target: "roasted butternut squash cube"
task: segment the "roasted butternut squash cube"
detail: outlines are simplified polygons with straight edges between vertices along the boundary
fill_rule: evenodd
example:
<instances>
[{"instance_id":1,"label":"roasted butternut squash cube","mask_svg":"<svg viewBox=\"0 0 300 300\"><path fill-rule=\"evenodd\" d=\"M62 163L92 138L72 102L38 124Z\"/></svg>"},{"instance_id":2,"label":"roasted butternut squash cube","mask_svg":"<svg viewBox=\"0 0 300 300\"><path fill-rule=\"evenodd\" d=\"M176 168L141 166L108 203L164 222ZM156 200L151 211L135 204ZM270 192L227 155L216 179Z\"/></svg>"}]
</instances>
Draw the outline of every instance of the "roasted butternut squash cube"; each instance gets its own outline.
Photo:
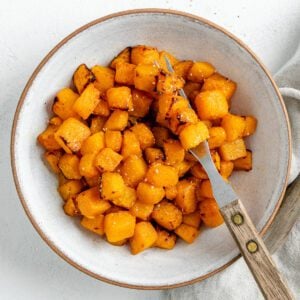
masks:
<instances>
[{"instance_id":1,"label":"roasted butternut squash cube","mask_svg":"<svg viewBox=\"0 0 300 300\"><path fill-rule=\"evenodd\" d=\"M138 65L141 64L146 64L153 65L154 63L159 61L159 53L157 49L157 48L152 47L143 45L140 45L133 47L131 51L131 60L132 64Z\"/></svg>"},{"instance_id":2,"label":"roasted butternut squash cube","mask_svg":"<svg viewBox=\"0 0 300 300\"><path fill-rule=\"evenodd\" d=\"M213 91L208 91L200 92L195 99L195 104L199 118L202 120L213 120L224 117L228 112L228 104L226 98L222 92L218 90L211 90Z\"/></svg>"},{"instance_id":3,"label":"roasted butternut squash cube","mask_svg":"<svg viewBox=\"0 0 300 300\"><path fill-rule=\"evenodd\" d=\"M75 152L79 151L84 140L89 137L91 133L90 130L85 124L78 120L74 118L69 118L63 122L57 130L54 135L56 141L65 151L67 153L72 154L70 153Z\"/></svg>"},{"instance_id":4,"label":"roasted butternut squash cube","mask_svg":"<svg viewBox=\"0 0 300 300\"><path fill-rule=\"evenodd\" d=\"M233 162L231 161L221 161L220 164L220 173L223 178L227 179L232 173L234 166Z\"/></svg>"},{"instance_id":5,"label":"roasted butternut squash cube","mask_svg":"<svg viewBox=\"0 0 300 300\"><path fill-rule=\"evenodd\" d=\"M152 185L145 182L140 182L137 187L137 197L140 202L147 204L156 204L162 200L164 198L165 194L164 188L160 187L156 187Z\"/></svg>"},{"instance_id":6,"label":"roasted butternut squash cube","mask_svg":"<svg viewBox=\"0 0 300 300\"><path fill-rule=\"evenodd\" d=\"M79 161L80 161L79 157L73 154L63 154L59 160L58 165L59 168L67 179L79 179L82 177L79 171Z\"/></svg>"},{"instance_id":7,"label":"roasted butternut squash cube","mask_svg":"<svg viewBox=\"0 0 300 300\"><path fill-rule=\"evenodd\" d=\"M188 74L187 76L188 80L195 82L201 82L205 79L212 75L215 71L215 69L210 63L206 62L194 62L190 69L189 68Z\"/></svg>"},{"instance_id":8,"label":"roasted butternut squash cube","mask_svg":"<svg viewBox=\"0 0 300 300\"><path fill-rule=\"evenodd\" d=\"M94 110L97 106L100 101L100 94L99 90L95 88L94 84L90 83L83 91L82 94L78 97L74 103L73 108L74 111L85 120L92 114Z\"/></svg>"},{"instance_id":9,"label":"roasted butternut squash cube","mask_svg":"<svg viewBox=\"0 0 300 300\"><path fill-rule=\"evenodd\" d=\"M226 132L224 128L222 127L212 127L210 128L209 129L209 136L208 141L209 147L210 149L214 149L219 147L225 142L226 138Z\"/></svg>"},{"instance_id":10,"label":"roasted butternut squash cube","mask_svg":"<svg viewBox=\"0 0 300 300\"><path fill-rule=\"evenodd\" d=\"M101 214L102 214L111 207L110 203L108 201L101 199L100 194L98 187L94 187L80 193L76 198L77 203L79 211L81 212L81 214L89 218L93 218Z\"/></svg>"},{"instance_id":11,"label":"roasted butternut squash cube","mask_svg":"<svg viewBox=\"0 0 300 300\"><path fill-rule=\"evenodd\" d=\"M217 73L214 73L214 74L204 80L204 83L202 87L202 91L216 90L220 90L225 96L228 101L231 99L235 91L237 86L235 82Z\"/></svg>"},{"instance_id":12,"label":"roasted butternut squash cube","mask_svg":"<svg viewBox=\"0 0 300 300\"><path fill-rule=\"evenodd\" d=\"M188 124L180 131L179 136L180 141L183 148L186 150L193 148L197 146L202 142L209 138L209 133L208 129L204 123L200 121L195 124Z\"/></svg>"},{"instance_id":13,"label":"roasted butternut squash cube","mask_svg":"<svg viewBox=\"0 0 300 300\"><path fill-rule=\"evenodd\" d=\"M184 60L186 61L180 61L174 65L174 72L175 72L177 76L181 77L185 80L187 80L187 78L189 71L193 64L193 62L189 60Z\"/></svg>"},{"instance_id":14,"label":"roasted butternut squash cube","mask_svg":"<svg viewBox=\"0 0 300 300\"><path fill-rule=\"evenodd\" d=\"M169 121L169 128L173 133L177 134L184 128L186 124L195 124L199 121L198 117L195 112L192 108L186 107L188 108L183 108L183 109L173 114L171 114L171 117Z\"/></svg>"},{"instance_id":15,"label":"roasted butternut squash cube","mask_svg":"<svg viewBox=\"0 0 300 300\"><path fill-rule=\"evenodd\" d=\"M79 171L81 175L87 178L92 178L98 176L99 176L99 172L95 165L95 160L96 154L94 153L87 153L82 156L79 163Z\"/></svg>"},{"instance_id":16,"label":"roasted butternut squash cube","mask_svg":"<svg viewBox=\"0 0 300 300\"><path fill-rule=\"evenodd\" d=\"M55 134L59 127L59 126L49 124L45 130L40 134L39 135L37 139L40 145L44 147L45 149L51 151L58 150L62 147L61 146L57 141L55 138Z\"/></svg>"},{"instance_id":17,"label":"roasted butternut squash cube","mask_svg":"<svg viewBox=\"0 0 300 300\"><path fill-rule=\"evenodd\" d=\"M178 61L172 54L166 51L162 51L160 52L159 53L159 63L160 67L164 73L169 73L169 71L166 62L166 57L172 66L174 66Z\"/></svg>"},{"instance_id":18,"label":"roasted butternut squash cube","mask_svg":"<svg viewBox=\"0 0 300 300\"><path fill-rule=\"evenodd\" d=\"M159 147L163 147L164 142L170 137L170 133L168 129L163 127L153 127L152 130L152 132L154 136L155 140L155 144Z\"/></svg>"},{"instance_id":19,"label":"roasted butternut squash cube","mask_svg":"<svg viewBox=\"0 0 300 300\"><path fill-rule=\"evenodd\" d=\"M98 103L93 112L94 115L96 115L104 117L108 117L110 114L110 109L108 104L106 100L101 98L100 98Z\"/></svg>"},{"instance_id":20,"label":"roasted butternut squash cube","mask_svg":"<svg viewBox=\"0 0 300 300\"><path fill-rule=\"evenodd\" d=\"M164 74L160 73L158 76L158 79L156 88L158 92L168 94L172 94L182 88L183 88L185 82L183 78L179 77L175 74L174 73L170 74Z\"/></svg>"},{"instance_id":21,"label":"roasted butternut squash cube","mask_svg":"<svg viewBox=\"0 0 300 300\"><path fill-rule=\"evenodd\" d=\"M157 238L157 233L156 231L150 222L140 222L136 224L133 237L130 240L131 253L133 254L137 254L153 246Z\"/></svg>"},{"instance_id":22,"label":"roasted butternut squash cube","mask_svg":"<svg viewBox=\"0 0 300 300\"><path fill-rule=\"evenodd\" d=\"M162 187L173 186L177 184L178 180L178 171L174 167L162 164L163 163L156 162L158 163L153 163L149 168L146 175L146 181L153 185L158 187Z\"/></svg>"},{"instance_id":23,"label":"roasted butternut squash cube","mask_svg":"<svg viewBox=\"0 0 300 300\"><path fill-rule=\"evenodd\" d=\"M128 240L129 239L124 239L122 240L121 240L117 242L110 242L108 241L111 245L116 246L122 246L126 244Z\"/></svg>"},{"instance_id":24,"label":"roasted butternut squash cube","mask_svg":"<svg viewBox=\"0 0 300 300\"><path fill-rule=\"evenodd\" d=\"M58 192L59 192L64 201L66 201L72 196L77 194L81 192L84 187L82 181L78 180L66 180L64 183L60 184L58 188Z\"/></svg>"},{"instance_id":25,"label":"roasted butternut squash cube","mask_svg":"<svg viewBox=\"0 0 300 300\"><path fill-rule=\"evenodd\" d=\"M194 227L198 229L201 223L201 216L199 211L198 210L192 213L183 215L183 223L190 226Z\"/></svg>"},{"instance_id":26,"label":"roasted butternut squash cube","mask_svg":"<svg viewBox=\"0 0 300 300\"><path fill-rule=\"evenodd\" d=\"M67 214L69 216L73 217L78 215L80 214L74 202L74 196L69 197L68 199L63 206L63 209L66 215Z\"/></svg>"},{"instance_id":27,"label":"roasted butternut squash cube","mask_svg":"<svg viewBox=\"0 0 300 300\"><path fill-rule=\"evenodd\" d=\"M107 118L99 116L95 116L91 118L91 122L90 127L91 134L93 134L102 130L107 119Z\"/></svg>"},{"instance_id":28,"label":"roasted butternut squash cube","mask_svg":"<svg viewBox=\"0 0 300 300\"><path fill-rule=\"evenodd\" d=\"M112 201L115 205L129 209L130 208L135 204L137 197L135 189L125 186L124 192L123 195L118 198L112 199Z\"/></svg>"},{"instance_id":29,"label":"roasted butternut squash cube","mask_svg":"<svg viewBox=\"0 0 300 300\"><path fill-rule=\"evenodd\" d=\"M202 84L200 83L199 83L188 81L184 86L184 91L189 100L191 100L193 104L194 102L194 101L197 95L200 93Z\"/></svg>"},{"instance_id":30,"label":"roasted butternut squash cube","mask_svg":"<svg viewBox=\"0 0 300 300\"><path fill-rule=\"evenodd\" d=\"M88 230L101 236L105 235L104 234L104 215L99 215L94 218L93 219L85 217L83 217L80 223L84 228Z\"/></svg>"},{"instance_id":31,"label":"roasted butternut squash cube","mask_svg":"<svg viewBox=\"0 0 300 300\"><path fill-rule=\"evenodd\" d=\"M93 187L99 186L100 180L100 175L97 175L93 177L84 177L84 179L86 183L88 186L88 187L92 188Z\"/></svg>"},{"instance_id":32,"label":"roasted butternut squash cube","mask_svg":"<svg viewBox=\"0 0 300 300\"><path fill-rule=\"evenodd\" d=\"M200 232L194 227L186 224L182 224L177 228L175 229L175 233L182 239L186 242L189 243L193 243L195 239L196 239Z\"/></svg>"},{"instance_id":33,"label":"roasted butternut squash cube","mask_svg":"<svg viewBox=\"0 0 300 300\"><path fill-rule=\"evenodd\" d=\"M134 83L134 78L136 65L128 63L122 62L117 64L116 63L116 68L115 81L120 84L131 85L135 84Z\"/></svg>"},{"instance_id":34,"label":"roasted butternut squash cube","mask_svg":"<svg viewBox=\"0 0 300 300\"><path fill-rule=\"evenodd\" d=\"M105 147L104 136L104 132L98 132L91 135L86 139L84 140L80 149L80 151L82 155L89 154L96 154Z\"/></svg>"},{"instance_id":35,"label":"roasted butternut squash cube","mask_svg":"<svg viewBox=\"0 0 300 300\"><path fill-rule=\"evenodd\" d=\"M238 139L232 142L227 142L220 146L219 151L221 158L226 161L235 160L239 158L245 157L247 153L246 151L246 147L243 139Z\"/></svg>"},{"instance_id":36,"label":"roasted butternut squash cube","mask_svg":"<svg viewBox=\"0 0 300 300\"><path fill-rule=\"evenodd\" d=\"M185 151L180 142L176 140L170 139L168 139L168 140L164 142L163 147L164 147L164 151L166 158L166 162L171 165L175 165L181 163L184 159L185 155Z\"/></svg>"},{"instance_id":37,"label":"roasted butternut squash cube","mask_svg":"<svg viewBox=\"0 0 300 300\"><path fill-rule=\"evenodd\" d=\"M122 160L123 158L122 156L110 148L104 148L96 155L95 160L95 166L102 172L111 172L115 170Z\"/></svg>"},{"instance_id":38,"label":"roasted butternut squash cube","mask_svg":"<svg viewBox=\"0 0 300 300\"><path fill-rule=\"evenodd\" d=\"M107 96L107 101L110 108L111 109L132 110L133 108L131 91L130 88L126 87L127 86L124 86L120 87L113 87L107 90L106 94Z\"/></svg>"},{"instance_id":39,"label":"roasted butternut squash cube","mask_svg":"<svg viewBox=\"0 0 300 300\"><path fill-rule=\"evenodd\" d=\"M126 187L124 181L122 177L119 173L113 172L106 172L102 174L100 187L101 193L102 198L106 200L112 200L120 197L124 194L125 188Z\"/></svg>"},{"instance_id":40,"label":"roasted butternut squash cube","mask_svg":"<svg viewBox=\"0 0 300 300\"><path fill-rule=\"evenodd\" d=\"M247 136L251 135L255 132L257 125L257 119L254 117L250 116L246 116L245 119L245 127L244 131L243 136Z\"/></svg>"},{"instance_id":41,"label":"roasted butternut squash cube","mask_svg":"<svg viewBox=\"0 0 300 300\"><path fill-rule=\"evenodd\" d=\"M226 140L230 142L242 137L244 133L245 129L245 122L244 118L236 115L230 114L228 114L224 116L222 120L221 125L224 129L226 133Z\"/></svg>"},{"instance_id":42,"label":"roasted butternut squash cube","mask_svg":"<svg viewBox=\"0 0 300 300\"><path fill-rule=\"evenodd\" d=\"M200 163L196 163L191 169L191 174L195 177L199 179L208 179L208 177L206 171L205 171Z\"/></svg>"},{"instance_id":43,"label":"roasted butternut squash cube","mask_svg":"<svg viewBox=\"0 0 300 300\"><path fill-rule=\"evenodd\" d=\"M195 195L196 184L190 181L186 180L182 180L177 183L177 193L175 201L176 205L180 208L183 214L187 214L191 213L195 211L197 206L196 203L196 193Z\"/></svg>"},{"instance_id":44,"label":"roasted butternut squash cube","mask_svg":"<svg viewBox=\"0 0 300 300\"><path fill-rule=\"evenodd\" d=\"M44 153L44 158L47 162L49 167L50 167L51 171L55 173L55 174L59 174L60 172L60 168L59 170L58 164L59 160L62 155L62 152L58 150L54 150L52 151L48 151Z\"/></svg>"},{"instance_id":45,"label":"roasted butternut squash cube","mask_svg":"<svg viewBox=\"0 0 300 300\"><path fill-rule=\"evenodd\" d=\"M122 146L121 153L124 158L124 159L130 156L130 155L134 155L141 156L142 154L142 153L139 141L136 135L132 132L128 130L127 129L124 133L123 138L123 142Z\"/></svg>"},{"instance_id":46,"label":"roasted butternut squash cube","mask_svg":"<svg viewBox=\"0 0 300 300\"><path fill-rule=\"evenodd\" d=\"M154 205L152 204L147 204L137 201L136 201L133 206L129 210L131 214L139 219L143 220L147 220L149 219L154 207Z\"/></svg>"},{"instance_id":47,"label":"roasted butternut squash cube","mask_svg":"<svg viewBox=\"0 0 300 300\"><path fill-rule=\"evenodd\" d=\"M143 150L154 145L155 141L154 135L153 134L149 127L143 123L138 123L136 124L129 129L134 133L138 140L141 148Z\"/></svg>"},{"instance_id":48,"label":"roasted butternut squash cube","mask_svg":"<svg viewBox=\"0 0 300 300\"><path fill-rule=\"evenodd\" d=\"M216 227L222 224L224 221L219 209L217 202L213 199L205 199L199 203L199 209L202 221L203 221L206 226L211 227Z\"/></svg>"},{"instance_id":49,"label":"roasted butternut squash cube","mask_svg":"<svg viewBox=\"0 0 300 300\"><path fill-rule=\"evenodd\" d=\"M156 230L157 232L157 239L154 245L156 247L169 250L173 249L176 243L176 235L160 228Z\"/></svg>"},{"instance_id":50,"label":"roasted butternut squash cube","mask_svg":"<svg viewBox=\"0 0 300 300\"><path fill-rule=\"evenodd\" d=\"M170 200L174 200L176 198L177 194L177 187L175 186L169 186L171 187L166 187L165 190L165 195L166 199Z\"/></svg>"},{"instance_id":51,"label":"roasted butternut squash cube","mask_svg":"<svg viewBox=\"0 0 300 300\"><path fill-rule=\"evenodd\" d=\"M52 109L54 113L62 119L64 120L70 117L78 117L77 113L73 110L73 106L79 95L69 88L64 88L58 92L54 100L53 106Z\"/></svg>"},{"instance_id":52,"label":"roasted butternut squash cube","mask_svg":"<svg viewBox=\"0 0 300 300\"><path fill-rule=\"evenodd\" d=\"M116 110L112 112L112 113L104 125L103 129L106 130L115 130L122 131L126 128L128 121L128 111Z\"/></svg>"},{"instance_id":53,"label":"roasted butternut squash cube","mask_svg":"<svg viewBox=\"0 0 300 300\"><path fill-rule=\"evenodd\" d=\"M145 178L147 170L147 166L143 158L139 156L133 155L132 155L127 158L126 158L121 167L121 174L126 184L131 187L136 187L138 184L140 182Z\"/></svg>"},{"instance_id":54,"label":"roasted butternut squash cube","mask_svg":"<svg viewBox=\"0 0 300 300\"><path fill-rule=\"evenodd\" d=\"M177 100L177 96L172 94L160 94L158 98L158 112L156 117L156 121L161 125L164 126L168 126L167 118L168 120L170 117L171 107L172 107L174 102Z\"/></svg>"},{"instance_id":55,"label":"roasted butternut squash cube","mask_svg":"<svg viewBox=\"0 0 300 300\"><path fill-rule=\"evenodd\" d=\"M57 126L60 126L61 125L63 121L60 117L56 116L52 117L49 121L49 124Z\"/></svg>"},{"instance_id":56,"label":"roasted butternut squash cube","mask_svg":"<svg viewBox=\"0 0 300 300\"><path fill-rule=\"evenodd\" d=\"M76 70L73 76L73 82L79 94L81 94L83 91L88 85L89 84L95 81L95 77L94 75L91 71L85 64L81 64Z\"/></svg>"},{"instance_id":57,"label":"roasted butternut squash cube","mask_svg":"<svg viewBox=\"0 0 300 300\"><path fill-rule=\"evenodd\" d=\"M154 91L156 89L157 77L159 73L159 72L158 68L154 65L146 64L138 64L135 70L134 80L134 84L135 88L143 91L150 92Z\"/></svg>"},{"instance_id":58,"label":"roasted butternut squash cube","mask_svg":"<svg viewBox=\"0 0 300 300\"><path fill-rule=\"evenodd\" d=\"M183 160L183 161L173 166L177 169L178 173L178 176L179 178L184 176L191 168L194 164L194 162L192 161Z\"/></svg>"},{"instance_id":59,"label":"roasted butternut squash cube","mask_svg":"<svg viewBox=\"0 0 300 300\"><path fill-rule=\"evenodd\" d=\"M142 91L136 90L138 89L133 89L132 92L132 98L133 110L128 113L132 116L139 117L144 117L148 114L153 98L148 94Z\"/></svg>"},{"instance_id":60,"label":"roasted butternut squash cube","mask_svg":"<svg viewBox=\"0 0 300 300\"><path fill-rule=\"evenodd\" d=\"M245 151L247 152L245 157L240 158L233 161L234 169L235 170L241 170L248 171L252 170L252 152L249 150Z\"/></svg>"},{"instance_id":61,"label":"roasted butternut squash cube","mask_svg":"<svg viewBox=\"0 0 300 300\"><path fill-rule=\"evenodd\" d=\"M152 218L161 226L169 230L173 230L177 228L182 222L182 212L173 204L166 201L163 201L157 204L156 204L152 213Z\"/></svg>"},{"instance_id":62,"label":"roasted butternut squash cube","mask_svg":"<svg viewBox=\"0 0 300 300\"><path fill-rule=\"evenodd\" d=\"M132 237L134 234L134 230L136 225L136 221L134 216L132 216L129 212L123 211L118 211L120 212L110 213L106 215L105 214L104 223L104 229L106 236L107 240L110 242L117 242Z\"/></svg>"},{"instance_id":63,"label":"roasted butternut squash cube","mask_svg":"<svg viewBox=\"0 0 300 300\"><path fill-rule=\"evenodd\" d=\"M131 47L128 47L124 49L111 61L110 66L113 69L115 69L117 64L120 63L130 63L131 55Z\"/></svg>"},{"instance_id":64,"label":"roasted butternut squash cube","mask_svg":"<svg viewBox=\"0 0 300 300\"><path fill-rule=\"evenodd\" d=\"M96 80L94 83L95 87L102 93L106 92L108 89L114 86L115 71L107 67L99 66L97 65L92 68L92 72L94 75L96 79Z\"/></svg>"},{"instance_id":65,"label":"roasted butternut squash cube","mask_svg":"<svg viewBox=\"0 0 300 300\"><path fill-rule=\"evenodd\" d=\"M159 161L163 161L164 157L164 155L160 148L154 148L148 147L150 148L146 148L144 152L147 163L150 164Z\"/></svg>"},{"instance_id":66,"label":"roasted butternut squash cube","mask_svg":"<svg viewBox=\"0 0 300 300\"><path fill-rule=\"evenodd\" d=\"M212 188L211 184L209 180L203 180L200 185L200 188L199 193L201 197L208 198L212 198L214 197Z\"/></svg>"},{"instance_id":67,"label":"roasted butternut squash cube","mask_svg":"<svg viewBox=\"0 0 300 300\"><path fill-rule=\"evenodd\" d=\"M122 142L122 135L120 131L108 130L104 133L105 140L105 144L107 148L110 148L115 151L118 152L121 150Z\"/></svg>"}]
</instances>

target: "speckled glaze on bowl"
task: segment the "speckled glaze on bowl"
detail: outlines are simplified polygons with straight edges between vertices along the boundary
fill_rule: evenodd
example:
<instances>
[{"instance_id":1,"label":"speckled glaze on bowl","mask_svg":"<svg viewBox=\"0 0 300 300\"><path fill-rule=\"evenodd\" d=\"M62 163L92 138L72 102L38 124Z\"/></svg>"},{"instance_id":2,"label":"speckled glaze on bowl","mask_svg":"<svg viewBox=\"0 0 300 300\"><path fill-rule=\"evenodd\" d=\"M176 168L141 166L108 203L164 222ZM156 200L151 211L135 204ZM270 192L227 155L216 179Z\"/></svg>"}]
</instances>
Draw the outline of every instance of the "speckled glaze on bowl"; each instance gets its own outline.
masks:
<instances>
[{"instance_id":1,"label":"speckled glaze on bowl","mask_svg":"<svg viewBox=\"0 0 300 300\"><path fill-rule=\"evenodd\" d=\"M82 27L63 40L48 54L35 71L25 88L18 105L13 125L11 151L13 173L18 193L25 210L32 223L41 236L54 251L71 264L82 271L98 279L125 287L148 289L158 289L182 286L204 279L225 268L239 257L239 252L225 225L212 230L204 230L194 244L188 245L180 241L172 251L166 251L154 248L135 256L131 255L127 247L114 247L78 226L78 222L64 215L61 200L56 190L56 179L45 166L41 158L43 150L36 144L36 137L45 127L50 113L50 109L54 95L61 88L70 84L70 79L77 66L82 63L89 65L106 64L121 50L128 45L144 44L153 45L171 52L181 59L189 59L209 61L215 65L218 70L238 83L238 89L233 99L233 111L243 115L255 115L259 122L256 134L247 140L247 144L254 154L254 163L252 172L241 172L232 177L233 185L246 207L257 228L264 233L272 221L282 199L286 187L290 158L290 131L286 110L277 88L269 74L255 56L243 43L221 28L202 18L179 12L164 10L147 9L122 12L99 19Z\"/></svg>"}]
</instances>

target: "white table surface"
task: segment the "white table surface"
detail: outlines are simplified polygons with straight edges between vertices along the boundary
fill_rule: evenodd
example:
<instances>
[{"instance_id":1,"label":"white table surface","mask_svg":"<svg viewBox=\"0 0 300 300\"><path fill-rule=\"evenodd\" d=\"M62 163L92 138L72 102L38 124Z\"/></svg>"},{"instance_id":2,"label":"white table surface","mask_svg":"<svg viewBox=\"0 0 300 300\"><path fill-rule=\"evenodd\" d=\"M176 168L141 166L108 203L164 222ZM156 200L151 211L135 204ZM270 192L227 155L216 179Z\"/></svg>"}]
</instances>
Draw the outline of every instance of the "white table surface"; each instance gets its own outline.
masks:
<instances>
[{"instance_id":1,"label":"white table surface","mask_svg":"<svg viewBox=\"0 0 300 300\"><path fill-rule=\"evenodd\" d=\"M90 21L113 12L136 8L156 7L183 10L206 18L226 28L244 41L256 52L271 71L275 72L294 52L298 42L300 30L299 26L300 0L254 0L250 1L238 0L174 0L114 0L110 1L100 0L63 0L40 1L34 0L0 0L0 104L0 197L1 201L0 236L0 299L6 300L47 299L123 299L164 299L163 291L140 291L121 288L106 284L89 277L69 265L57 256L41 239L28 220L17 197L11 175L9 149L11 124L19 96L33 70L45 55L64 37L80 26Z\"/></svg>"}]
</instances>

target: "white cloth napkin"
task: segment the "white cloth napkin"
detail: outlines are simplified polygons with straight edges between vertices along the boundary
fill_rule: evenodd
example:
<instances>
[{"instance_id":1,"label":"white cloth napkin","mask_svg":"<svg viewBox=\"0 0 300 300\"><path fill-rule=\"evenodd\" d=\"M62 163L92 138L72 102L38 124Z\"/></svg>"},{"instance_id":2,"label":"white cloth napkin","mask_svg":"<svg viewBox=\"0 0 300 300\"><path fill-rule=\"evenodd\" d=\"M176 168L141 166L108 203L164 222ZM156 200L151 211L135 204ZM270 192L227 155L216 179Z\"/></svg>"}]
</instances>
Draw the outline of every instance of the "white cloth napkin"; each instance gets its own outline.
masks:
<instances>
[{"instance_id":1,"label":"white cloth napkin","mask_svg":"<svg viewBox=\"0 0 300 300\"><path fill-rule=\"evenodd\" d=\"M214 276L199 283L182 288L174 289L167 291L168 299L192 300L196 299L223 300L250 300L263 299L261 294L248 268L243 259L242 258L222 272ZM275 75L275 79L285 100L290 119L292 131L293 146L292 163L289 183L296 178L300 171L300 45L293 56ZM286 242L273 256L280 270L288 281L289 286L295 294L296 298L300 298L300 221L293 228Z\"/></svg>"}]
</instances>

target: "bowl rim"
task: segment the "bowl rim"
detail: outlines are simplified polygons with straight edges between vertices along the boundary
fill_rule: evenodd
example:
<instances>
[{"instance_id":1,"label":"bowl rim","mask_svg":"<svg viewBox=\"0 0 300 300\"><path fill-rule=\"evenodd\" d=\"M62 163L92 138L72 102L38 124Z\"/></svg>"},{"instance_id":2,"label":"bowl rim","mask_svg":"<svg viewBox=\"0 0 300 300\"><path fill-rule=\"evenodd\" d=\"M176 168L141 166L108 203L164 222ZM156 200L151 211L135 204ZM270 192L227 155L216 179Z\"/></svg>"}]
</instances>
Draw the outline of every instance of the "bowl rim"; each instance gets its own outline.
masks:
<instances>
[{"instance_id":1,"label":"bowl rim","mask_svg":"<svg viewBox=\"0 0 300 300\"><path fill-rule=\"evenodd\" d=\"M287 110L279 89L276 84L269 71L256 55L247 45L234 35L222 27L202 17L192 14L175 10L155 8L147 8L143 9L135 9L122 11L103 16L92 21L80 27L68 35L57 44L43 59L36 68L30 77L23 90L17 105L13 121L11 132L10 152L11 158L11 165L13 177L18 196L25 212L31 223L40 236L54 252L71 265L82 272L94 278L110 284L116 285L121 287L144 290L152 290L176 288L192 284L208 278L216 274L225 269L241 257L241 253L222 266L206 274L191 280L169 285L135 285L124 282L112 280L99 275L78 264L67 256L67 254L57 248L54 244L45 234L39 226L31 213L21 189L16 167L15 152L16 131L21 109L25 101L28 92L33 82L41 70L58 50L71 39L85 30L95 25L111 19L129 15L142 14L169 14L175 16L179 16L188 18L194 21L199 21L221 32L234 41L251 55L254 60L258 64L270 81L279 99L288 131L288 163L285 178L280 196L271 215L260 232L260 235L263 236L271 225L278 211L283 199L287 187L292 155L291 129Z\"/></svg>"}]
</instances>

